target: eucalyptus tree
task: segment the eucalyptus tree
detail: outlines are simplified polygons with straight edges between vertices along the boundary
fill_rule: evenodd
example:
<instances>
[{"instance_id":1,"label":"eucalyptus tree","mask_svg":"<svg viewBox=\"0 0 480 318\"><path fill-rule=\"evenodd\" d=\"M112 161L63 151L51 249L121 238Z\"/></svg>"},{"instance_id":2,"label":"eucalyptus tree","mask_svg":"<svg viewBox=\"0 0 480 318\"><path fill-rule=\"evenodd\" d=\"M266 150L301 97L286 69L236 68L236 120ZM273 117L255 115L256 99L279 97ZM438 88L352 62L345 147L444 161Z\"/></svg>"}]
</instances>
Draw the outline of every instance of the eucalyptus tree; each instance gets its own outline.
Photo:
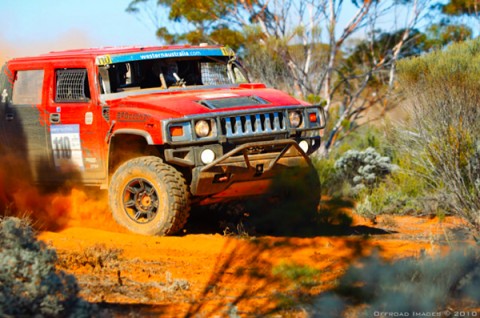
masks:
<instances>
[{"instance_id":1,"label":"eucalyptus tree","mask_svg":"<svg viewBox=\"0 0 480 318\"><path fill-rule=\"evenodd\" d=\"M153 23L159 38L166 43L177 43L186 42L194 44L205 42L226 44L239 52L251 65L253 78L288 90L299 97L310 101L323 103L326 110L331 113L328 138L322 153L326 154L341 132L356 127L366 111L378 105L387 105L387 96L393 86L395 74L394 65L411 41L412 31L422 18L427 8L428 0L359 1L324 0L199 0L194 2L186 0L133 0L126 10ZM369 55L369 63L344 67L350 54L359 42L368 44L364 53ZM381 34L396 32L402 30L401 36L391 38L396 41L385 42L383 48L375 47ZM376 85L379 73L386 74L387 89Z\"/></svg>"}]
</instances>

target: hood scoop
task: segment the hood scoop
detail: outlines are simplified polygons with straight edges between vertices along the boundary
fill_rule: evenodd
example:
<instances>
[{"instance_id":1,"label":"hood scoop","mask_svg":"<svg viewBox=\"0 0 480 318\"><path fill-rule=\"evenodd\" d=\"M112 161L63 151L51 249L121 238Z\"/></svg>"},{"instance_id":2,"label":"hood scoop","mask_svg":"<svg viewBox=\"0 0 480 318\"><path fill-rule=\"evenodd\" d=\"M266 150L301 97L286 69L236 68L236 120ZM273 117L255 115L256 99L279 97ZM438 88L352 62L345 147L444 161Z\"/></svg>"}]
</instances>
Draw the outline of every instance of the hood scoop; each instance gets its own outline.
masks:
<instances>
[{"instance_id":1,"label":"hood scoop","mask_svg":"<svg viewBox=\"0 0 480 318\"><path fill-rule=\"evenodd\" d=\"M221 109L235 107L250 106L254 106L270 104L269 102L257 96L243 96L239 97L226 98L212 99L204 99L197 102L208 108L213 109Z\"/></svg>"}]
</instances>

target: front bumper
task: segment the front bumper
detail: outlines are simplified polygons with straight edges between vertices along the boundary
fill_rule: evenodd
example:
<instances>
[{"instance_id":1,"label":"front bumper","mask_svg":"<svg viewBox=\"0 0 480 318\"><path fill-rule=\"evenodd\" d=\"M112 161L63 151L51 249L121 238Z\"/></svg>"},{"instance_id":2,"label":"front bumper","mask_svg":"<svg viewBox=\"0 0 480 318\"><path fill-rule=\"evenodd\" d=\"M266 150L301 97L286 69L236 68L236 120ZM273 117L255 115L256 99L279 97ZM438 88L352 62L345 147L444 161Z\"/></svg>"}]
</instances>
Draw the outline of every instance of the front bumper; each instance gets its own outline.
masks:
<instances>
[{"instance_id":1,"label":"front bumper","mask_svg":"<svg viewBox=\"0 0 480 318\"><path fill-rule=\"evenodd\" d=\"M212 196L218 198L237 197L248 195L261 194L268 191L269 184L283 169L291 167L306 167L311 166L311 162L308 156L294 140L283 140L265 141L245 143L232 150L206 166L193 167L192 176L191 191L192 195L201 197Z\"/></svg>"}]
</instances>

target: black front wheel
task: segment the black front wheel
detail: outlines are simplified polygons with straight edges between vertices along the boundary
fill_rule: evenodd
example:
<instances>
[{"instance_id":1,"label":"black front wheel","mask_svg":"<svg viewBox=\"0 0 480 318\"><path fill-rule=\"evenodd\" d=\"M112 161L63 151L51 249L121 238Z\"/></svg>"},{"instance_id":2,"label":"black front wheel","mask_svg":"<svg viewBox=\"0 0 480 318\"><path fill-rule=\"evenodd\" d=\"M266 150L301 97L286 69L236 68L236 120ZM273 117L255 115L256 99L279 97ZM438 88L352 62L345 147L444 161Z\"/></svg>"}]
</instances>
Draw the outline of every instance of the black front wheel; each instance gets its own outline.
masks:
<instances>
[{"instance_id":1,"label":"black front wheel","mask_svg":"<svg viewBox=\"0 0 480 318\"><path fill-rule=\"evenodd\" d=\"M159 157L147 156L129 160L122 164L113 175L109 189L109 201L113 216L118 223L133 232L146 235L170 235L182 229L188 218L190 206L188 189L183 175L174 168L166 164Z\"/></svg>"}]
</instances>

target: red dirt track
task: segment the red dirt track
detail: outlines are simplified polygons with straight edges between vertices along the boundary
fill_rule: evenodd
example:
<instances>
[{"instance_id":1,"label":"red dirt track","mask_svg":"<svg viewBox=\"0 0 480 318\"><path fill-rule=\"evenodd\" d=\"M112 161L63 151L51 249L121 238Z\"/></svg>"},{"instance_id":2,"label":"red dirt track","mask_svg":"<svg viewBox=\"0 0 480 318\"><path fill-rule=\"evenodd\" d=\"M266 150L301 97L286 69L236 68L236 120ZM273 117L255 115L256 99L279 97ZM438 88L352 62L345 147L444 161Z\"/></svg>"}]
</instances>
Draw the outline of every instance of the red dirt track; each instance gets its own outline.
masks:
<instances>
[{"instance_id":1,"label":"red dirt track","mask_svg":"<svg viewBox=\"0 0 480 318\"><path fill-rule=\"evenodd\" d=\"M241 316L264 315L270 313L275 306L278 293L291 293L292 286L272 273L272 269L280 264L294 264L312 267L321 271L317 278L320 283L309 292L316 294L333 287L337 279L360 257L368 255L374 250L379 250L381 256L392 260L404 257L417 256L421 253L437 253L445 249L445 239L453 229L461 227L462 222L450 216L441 221L437 218L389 217L379 218L377 225L356 216L348 232L339 235L304 237L280 237L264 236L240 238L211 233L186 235L173 237L149 237L129 233L116 225L100 201L96 205L80 192L72 192L71 205L62 207L73 212L62 221L62 226L56 226L57 230L40 232L39 238L56 249L59 255L59 268L76 276L82 289L81 296L121 316L128 314L149 314L154 316L171 317L197 316L202 317L224 317L234 307ZM52 201L52 206L63 206L67 200Z\"/></svg>"}]
</instances>

